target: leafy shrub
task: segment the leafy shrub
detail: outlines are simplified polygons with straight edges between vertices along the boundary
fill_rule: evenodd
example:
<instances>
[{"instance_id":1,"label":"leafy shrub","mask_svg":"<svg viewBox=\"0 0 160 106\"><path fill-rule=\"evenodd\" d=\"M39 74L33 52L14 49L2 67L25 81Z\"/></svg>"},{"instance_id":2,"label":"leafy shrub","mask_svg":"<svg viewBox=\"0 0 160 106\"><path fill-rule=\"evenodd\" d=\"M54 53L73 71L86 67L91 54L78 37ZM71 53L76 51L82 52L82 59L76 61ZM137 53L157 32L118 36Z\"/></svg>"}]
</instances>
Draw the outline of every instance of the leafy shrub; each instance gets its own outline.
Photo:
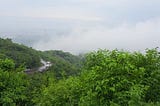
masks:
<instances>
[{"instance_id":1,"label":"leafy shrub","mask_svg":"<svg viewBox=\"0 0 160 106\"><path fill-rule=\"evenodd\" d=\"M57 82L51 82L51 84L43 90L41 99L39 103L44 105L69 106L77 106L75 105L82 106L143 106L152 104L157 105L159 101L160 96L159 91L160 93L160 83L159 85L160 79L160 55L156 49L151 50L146 50L146 53L143 54L138 52L130 53L130 52L114 50L112 51L105 50L101 50L87 54L86 59L85 66L82 73L79 76L61 80Z\"/></svg>"}]
</instances>

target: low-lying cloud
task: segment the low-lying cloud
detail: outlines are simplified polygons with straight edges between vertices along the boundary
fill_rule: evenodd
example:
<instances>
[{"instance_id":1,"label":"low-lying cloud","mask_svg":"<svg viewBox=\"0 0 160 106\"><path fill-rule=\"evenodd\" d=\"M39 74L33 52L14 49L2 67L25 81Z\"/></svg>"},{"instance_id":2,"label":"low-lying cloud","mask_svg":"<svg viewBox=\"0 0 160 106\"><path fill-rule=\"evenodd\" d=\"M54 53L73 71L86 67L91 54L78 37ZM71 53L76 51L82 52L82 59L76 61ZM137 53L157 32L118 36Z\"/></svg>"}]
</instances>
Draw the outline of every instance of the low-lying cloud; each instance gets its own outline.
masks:
<instances>
[{"instance_id":1,"label":"low-lying cloud","mask_svg":"<svg viewBox=\"0 0 160 106\"><path fill-rule=\"evenodd\" d=\"M139 50L143 50L146 48L154 48L160 45L160 7L159 8L160 2L159 0L123 0L58 0L1 0L0 7L0 37L8 37L19 43L23 43L24 44L40 50L46 50L55 49L62 50L70 52L77 54L78 53L85 52L93 50L97 50L98 48L107 49L114 49Z\"/></svg>"},{"instance_id":2,"label":"low-lying cloud","mask_svg":"<svg viewBox=\"0 0 160 106\"><path fill-rule=\"evenodd\" d=\"M125 23L120 26L112 28L102 27L103 26L97 27L99 26L92 28L85 28L84 30L82 26L82 28L76 27L74 29L69 35L65 36L61 36L56 38L51 36L50 35L50 40L46 41L48 42L40 41L38 42L33 45L33 47L41 50L58 49L68 51L73 53L77 53L84 52L92 50L97 50L98 48L113 49L118 48L116 49L135 50L143 50L147 48L154 48L160 45L160 29L159 31L160 25L160 18L155 18L157 19L151 19L144 22L140 22L134 25L132 25Z\"/></svg>"}]
</instances>

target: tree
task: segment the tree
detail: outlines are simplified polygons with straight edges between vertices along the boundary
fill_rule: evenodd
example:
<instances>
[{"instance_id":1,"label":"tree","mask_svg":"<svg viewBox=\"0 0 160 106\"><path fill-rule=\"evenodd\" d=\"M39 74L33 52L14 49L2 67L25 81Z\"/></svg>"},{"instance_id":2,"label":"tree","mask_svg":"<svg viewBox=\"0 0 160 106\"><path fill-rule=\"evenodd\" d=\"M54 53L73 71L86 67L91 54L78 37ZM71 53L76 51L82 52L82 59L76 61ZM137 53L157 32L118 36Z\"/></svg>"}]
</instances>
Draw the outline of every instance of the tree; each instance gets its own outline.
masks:
<instances>
[{"instance_id":1,"label":"tree","mask_svg":"<svg viewBox=\"0 0 160 106\"><path fill-rule=\"evenodd\" d=\"M13 61L14 60L6 59L4 60L0 60L0 69L4 71L10 71L15 70L15 65Z\"/></svg>"},{"instance_id":2,"label":"tree","mask_svg":"<svg viewBox=\"0 0 160 106\"><path fill-rule=\"evenodd\" d=\"M27 95L26 89L29 83L28 82L25 74L21 72L17 72L15 68L15 65L13 61L8 59L4 59L6 60L0 60L0 96L1 94L0 99L0 105L3 106L11 106L9 105L16 106L22 106L26 103L27 99L26 93Z\"/></svg>"}]
</instances>

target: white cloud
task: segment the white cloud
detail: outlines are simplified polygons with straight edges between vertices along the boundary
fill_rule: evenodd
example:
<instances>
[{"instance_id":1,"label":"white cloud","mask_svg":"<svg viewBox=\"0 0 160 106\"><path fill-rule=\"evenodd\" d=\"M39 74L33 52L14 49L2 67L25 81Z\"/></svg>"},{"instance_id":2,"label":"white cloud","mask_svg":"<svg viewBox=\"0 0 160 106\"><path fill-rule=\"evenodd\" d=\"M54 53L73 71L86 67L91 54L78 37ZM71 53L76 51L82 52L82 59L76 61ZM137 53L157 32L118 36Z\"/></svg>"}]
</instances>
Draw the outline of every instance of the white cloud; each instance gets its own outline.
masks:
<instances>
[{"instance_id":1,"label":"white cloud","mask_svg":"<svg viewBox=\"0 0 160 106\"><path fill-rule=\"evenodd\" d=\"M160 18L156 19L154 19L143 22L138 23L134 26L130 26L129 24L124 24L119 27L113 28L114 29L110 29L103 27L95 28L91 29L89 28L87 32L83 32L82 31L82 29L79 29L79 28L74 31L68 36L63 36L56 39L48 41L47 43L45 42L40 42L33 46L35 47L35 48L43 50L50 49L59 49L67 51L74 53L77 53L86 51L91 50L95 50L99 48L113 49L118 48L118 49L137 50L143 50L146 48L152 48L156 47L160 45L160 29L159 31L160 25ZM82 32L83 33L80 33L78 32Z\"/></svg>"},{"instance_id":2,"label":"white cloud","mask_svg":"<svg viewBox=\"0 0 160 106\"><path fill-rule=\"evenodd\" d=\"M85 12L86 11L81 11L79 8L75 9L67 7L62 7L64 8L48 8L40 9L36 10L36 9L31 11L26 14L23 15L26 16L27 16L35 18L46 18L55 19L68 20L72 20L87 21L100 21L102 20L101 17L96 16L94 13L88 13L87 11Z\"/></svg>"},{"instance_id":3,"label":"white cloud","mask_svg":"<svg viewBox=\"0 0 160 106\"><path fill-rule=\"evenodd\" d=\"M86 21L101 21L102 19L102 17L98 16L96 12L92 11L92 8L91 10L86 8L73 6L72 5L69 5L65 6L50 6L48 7L44 6L35 8L37 7L23 7L25 8L20 7L17 9L3 9L5 8L1 9L0 7L0 16L4 16L17 17L22 17L35 18L39 19L37 18L43 18L55 20L56 19L65 20L69 20Z\"/></svg>"},{"instance_id":4,"label":"white cloud","mask_svg":"<svg viewBox=\"0 0 160 106\"><path fill-rule=\"evenodd\" d=\"M160 45L160 36L159 38L160 30L160 18L155 18L160 16L160 10L159 6L160 2L159 0L66 0L33 0L1 0L0 7L0 33L4 35L10 35L16 38L20 38L24 40L29 39L33 39L33 43L35 48L43 50L50 49L61 49L67 51L71 51L72 53L76 53L84 51L93 50L99 48L105 48L109 49L120 48L134 50L138 50L143 49L149 47L155 47ZM46 29L47 35L43 37L44 33L43 29ZM61 33L63 34L56 34Z\"/></svg>"}]
</instances>

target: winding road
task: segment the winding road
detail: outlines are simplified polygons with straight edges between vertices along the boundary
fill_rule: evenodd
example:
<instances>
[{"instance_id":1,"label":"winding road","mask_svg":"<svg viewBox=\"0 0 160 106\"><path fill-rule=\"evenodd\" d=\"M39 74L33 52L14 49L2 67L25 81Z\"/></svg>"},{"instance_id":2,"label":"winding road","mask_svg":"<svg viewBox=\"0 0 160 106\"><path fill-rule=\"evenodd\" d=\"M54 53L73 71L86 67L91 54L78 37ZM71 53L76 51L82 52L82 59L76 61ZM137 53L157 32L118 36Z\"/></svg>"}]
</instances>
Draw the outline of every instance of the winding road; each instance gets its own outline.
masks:
<instances>
[{"instance_id":1,"label":"winding road","mask_svg":"<svg viewBox=\"0 0 160 106\"><path fill-rule=\"evenodd\" d=\"M48 68L52 66L51 62L43 60L42 58L41 60L40 60L43 65L35 69L26 69L24 72L28 74L32 74L36 72L43 72L47 70Z\"/></svg>"},{"instance_id":2,"label":"winding road","mask_svg":"<svg viewBox=\"0 0 160 106\"><path fill-rule=\"evenodd\" d=\"M42 72L46 70L50 67L52 66L51 62L47 61L44 61L43 59L41 59L41 63L44 65L38 68L39 73L40 72Z\"/></svg>"}]
</instances>

